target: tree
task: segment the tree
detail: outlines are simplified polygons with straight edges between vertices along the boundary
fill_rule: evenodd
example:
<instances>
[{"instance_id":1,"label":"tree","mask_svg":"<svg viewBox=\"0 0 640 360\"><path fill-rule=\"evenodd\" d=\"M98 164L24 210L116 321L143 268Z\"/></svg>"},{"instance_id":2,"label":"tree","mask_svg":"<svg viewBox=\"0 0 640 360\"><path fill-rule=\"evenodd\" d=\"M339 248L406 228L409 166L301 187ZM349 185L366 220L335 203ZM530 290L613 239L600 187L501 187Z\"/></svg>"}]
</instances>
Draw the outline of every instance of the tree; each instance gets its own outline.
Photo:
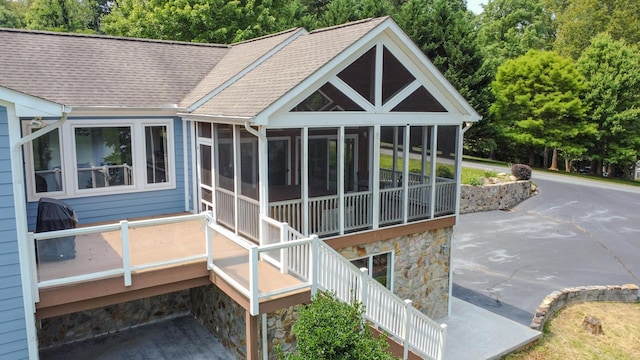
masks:
<instances>
[{"instance_id":1,"label":"tree","mask_svg":"<svg viewBox=\"0 0 640 360\"><path fill-rule=\"evenodd\" d=\"M598 130L595 136L595 143L589 155L590 159L595 162L590 169L601 175L603 163L610 164L618 168L622 176L630 177L628 171L638 159L640 151L640 51L637 47L629 46L623 41L613 40L612 36L605 34L600 34L593 39L590 46L585 49L577 63L578 70L586 77L587 91L584 96L584 101L588 109L587 114L589 120L598 126Z\"/></svg>"},{"instance_id":2,"label":"tree","mask_svg":"<svg viewBox=\"0 0 640 360\"><path fill-rule=\"evenodd\" d=\"M461 0L408 0L401 8L397 17L398 23L409 36L461 94L480 113L486 117L491 100L491 94L489 88L491 77L481 69L484 59L478 44L473 14L467 11L465 2ZM467 137L466 145L478 148L486 148L493 149L493 132L486 121L482 121L471 130Z\"/></svg>"},{"instance_id":3,"label":"tree","mask_svg":"<svg viewBox=\"0 0 640 360\"><path fill-rule=\"evenodd\" d=\"M324 27L332 26L367 18L377 17L391 15L395 14L395 7L387 0L332 0L324 6L324 11L319 17L319 26Z\"/></svg>"},{"instance_id":4,"label":"tree","mask_svg":"<svg viewBox=\"0 0 640 360\"><path fill-rule=\"evenodd\" d=\"M33 0L26 13L25 20L27 29L69 32L87 31L93 18L93 10L96 3L92 0Z\"/></svg>"},{"instance_id":5,"label":"tree","mask_svg":"<svg viewBox=\"0 0 640 360\"><path fill-rule=\"evenodd\" d=\"M562 55L578 59L584 49L588 47L592 38L602 32L608 32L614 40L624 39L631 44L640 44L640 3L636 0L612 0L608 1L594 0L568 0L555 5L554 10L558 27L557 38L553 48Z\"/></svg>"},{"instance_id":6,"label":"tree","mask_svg":"<svg viewBox=\"0 0 640 360\"><path fill-rule=\"evenodd\" d=\"M285 359L294 360L318 359L333 360L375 360L396 359L387 351L388 345L384 336L374 338L368 325L364 322L363 317L364 310L361 304L356 302L349 304L340 301L330 292L320 292L313 297L311 304L301 309L299 318L292 328L297 340L297 354L290 354ZM285 358L283 354L279 354L279 358Z\"/></svg>"},{"instance_id":7,"label":"tree","mask_svg":"<svg viewBox=\"0 0 640 360\"><path fill-rule=\"evenodd\" d=\"M555 39L556 28L553 19L553 15L544 5L544 0L489 0L483 11L479 16L478 41L485 54L485 61L486 71L493 75L499 66L509 59L513 59L525 54L530 50L550 50Z\"/></svg>"},{"instance_id":8,"label":"tree","mask_svg":"<svg viewBox=\"0 0 640 360\"><path fill-rule=\"evenodd\" d=\"M102 28L106 34L113 35L185 41L221 43L232 43L273 33L297 26L315 27L315 17L306 14L306 7L298 0L289 1L283 0L232 1L222 0L120 0L103 19Z\"/></svg>"},{"instance_id":9,"label":"tree","mask_svg":"<svg viewBox=\"0 0 640 360\"><path fill-rule=\"evenodd\" d=\"M551 51L530 50L526 55L507 61L498 70L492 89L496 100L490 110L496 118L504 135L518 146L525 146L529 152L529 165L534 166L534 149L547 146L553 149L560 149L574 156L585 152L587 147L585 141L589 135L595 133L595 127L584 121L584 106L580 98L584 85L584 77L579 73L570 59L562 57ZM552 168L557 168L556 164L552 164Z\"/></svg>"},{"instance_id":10,"label":"tree","mask_svg":"<svg viewBox=\"0 0 640 360\"><path fill-rule=\"evenodd\" d=\"M0 0L0 27L13 28L22 28L24 25L24 16L25 8L24 3L20 1L4 0Z\"/></svg>"}]
</instances>

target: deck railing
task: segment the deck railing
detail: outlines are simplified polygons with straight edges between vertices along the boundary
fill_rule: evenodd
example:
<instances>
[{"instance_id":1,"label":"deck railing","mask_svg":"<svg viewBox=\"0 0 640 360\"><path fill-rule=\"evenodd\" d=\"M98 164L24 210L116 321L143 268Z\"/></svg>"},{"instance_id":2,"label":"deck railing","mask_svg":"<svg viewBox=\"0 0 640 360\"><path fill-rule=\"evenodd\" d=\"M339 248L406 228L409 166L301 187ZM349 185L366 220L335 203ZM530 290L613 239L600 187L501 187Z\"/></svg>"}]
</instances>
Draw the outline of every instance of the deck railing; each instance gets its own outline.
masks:
<instances>
[{"instance_id":1,"label":"deck railing","mask_svg":"<svg viewBox=\"0 0 640 360\"><path fill-rule=\"evenodd\" d=\"M154 258L141 253L145 248L144 244L139 243L146 240L139 237L132 231L139 228L197 221L205 222L205 214L187 215L135 221L122 220L118 223L80 228L28 234L30 239L29 243L32 248L32 253L40 256L38 261L34 255L32 262L33 283L39 288L64 285L85 281L91 281L114 276L123 276L124 286L132 286L132 273L139 271L162 267L206 259L206 248L202 246L202 251L186 251L181 254L168 251L171 255ZM60 247L60 243L72 241L73 256L68 257L63 254L59 259L44 257L45 250L48 246ZM88 255L76 251L76 247L88 248L102 246L101 252ZM87 266L87 260L89 256L94 256L90 261L99 267ZM75 261L81 257L88 257L82 261ZM79 244L82 242L90 242L90 244ZM204 237L204 225L201 231Z\"/></svg>"},{"instance_id":2,"label":"deck railing","mask_svg":"<svg viewBox=\"0 0 640 360\"><path fill-rule=\"evenodd\" d=\"M404 345L404 358L407 358L408 351L412 351L427 359L439 360L443 358L443 352L446 339L446 325L440 325L414 308L409 300L403 300L377 281L366 274L366 269L359 269L330 247L319 241L318 246L318 263L314 268L318 269L317 279L318 289L333 291L340 300L347 302L359 301L364 305L366 319L375 327L384 331Z\"/></svg>"}]
</instances>

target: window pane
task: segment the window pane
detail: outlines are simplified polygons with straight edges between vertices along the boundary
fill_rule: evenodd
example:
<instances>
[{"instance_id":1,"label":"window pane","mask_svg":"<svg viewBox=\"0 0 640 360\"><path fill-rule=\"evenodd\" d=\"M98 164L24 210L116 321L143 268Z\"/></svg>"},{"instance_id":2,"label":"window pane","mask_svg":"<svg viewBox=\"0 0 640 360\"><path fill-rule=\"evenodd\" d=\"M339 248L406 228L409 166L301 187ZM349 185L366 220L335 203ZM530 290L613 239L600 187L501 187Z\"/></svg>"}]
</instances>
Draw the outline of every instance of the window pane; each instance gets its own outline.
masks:
<instances>
[{"instance_id":1,"label":"window pane","mask_svg":"<svg viewBox=\"0 0 640 360\"><path fill-rule=\"evenodd\" d=\"M167 126L147 126L145 129L146 155L147 171L147 183L150 184L167 182L169 177L168 164Z\"/></svg>"},{"instance_id":2,"label":"window pane","mask_svg":"<svg viewBox=\"0 0 640 360\"><path fill-rule=\"evenodd\" d=\"M36 187L36 193L59 191L63 191L62 182L62 175L59 136L59 130L57 129L32 141L35 183Z\"/></svg>"},{"instance_id":3,"label":"window pane","mask_svg":"<svg viewBox=\"0 0 640 360\"><path fill-rule=\"evenodd\" d=\"M200 161L201 179L201 183L208 186L212 186L212 165L211 146L207 145L202 145L201 143L200 148Z\"/></svg>"},{"instance_id":4,"label":"window pane","mask_svg":"<svg viewBox=\"0 0 640 360\"><path fill-rule=\"evenodd\" d=\"M211 139L212 137L212 132L211 128L212 124L208 123L199 122L197 126L198 133L198 137L207 138Z\"/></svg>"},{"instance_id":5,"label":"window pane","mask_svg":"<svg viewBox=\"0 0 640 360\"><path fill-rule=\"evenodd\" d=\"M77 167L77 177L79 189L96 188L114 186L133 185L132 174L131 128L127 126L122 127L107 127L103 128L93 127L83 127L75 128L75 136Z\"/></svg>"}]
</instances>

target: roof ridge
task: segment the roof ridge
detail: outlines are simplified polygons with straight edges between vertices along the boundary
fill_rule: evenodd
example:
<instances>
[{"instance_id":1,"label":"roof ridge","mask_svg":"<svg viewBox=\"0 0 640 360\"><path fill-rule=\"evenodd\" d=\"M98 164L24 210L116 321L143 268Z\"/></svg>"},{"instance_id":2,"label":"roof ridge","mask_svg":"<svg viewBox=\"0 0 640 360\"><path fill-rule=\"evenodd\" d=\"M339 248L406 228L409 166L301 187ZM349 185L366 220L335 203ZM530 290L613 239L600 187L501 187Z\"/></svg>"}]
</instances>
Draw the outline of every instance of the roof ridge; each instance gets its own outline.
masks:
<instances>
[{"instance_id":1,"label":"roof ridge","mask_svg":"<svg viewBox=\"0 0 640 360\"><path fill-rule=\"evenodd\" d=\"M369 18L358 20L351 22L343 24L336 25L328 27L317 29L311 32L310 34L318 33L337 29L361 24L369 22L376 20L380 20L390 18L390 16L382 16L384 17L370 18Z\"/></svg>"},{"instance_id":2,"label":"roof ridge","mask_svg":"<svg viewBox=\"0 0 640 360\"><path fill-rule=\"evenodd\" d=\"M174 45L195 46L222 48L229 48L229 45L210 43L187 42L185 41L167 40L144 38L125 37L119 36L100 35L96 34L74 33L58 32L52 31L6 28L0 27L0 32L6 32L30 34L55 36L68 37L97 39L126 41L148 43L170 44Z\"/></svg>"},{"instance_id":3,"label":"roof ridge","mask_svg":"<svg viewBox=\"0 0 640 360\"><path fill-rule=\"evenodd\" d=\"M262 40L269 38L276 37L287 33L291 33L302 30L307 30L301 27L296 27L285 30L281 31L277 33L265 35L260 37L244 40L243 41L231 44L230 46L235 46Z\"/></svg>"}]
</instances>

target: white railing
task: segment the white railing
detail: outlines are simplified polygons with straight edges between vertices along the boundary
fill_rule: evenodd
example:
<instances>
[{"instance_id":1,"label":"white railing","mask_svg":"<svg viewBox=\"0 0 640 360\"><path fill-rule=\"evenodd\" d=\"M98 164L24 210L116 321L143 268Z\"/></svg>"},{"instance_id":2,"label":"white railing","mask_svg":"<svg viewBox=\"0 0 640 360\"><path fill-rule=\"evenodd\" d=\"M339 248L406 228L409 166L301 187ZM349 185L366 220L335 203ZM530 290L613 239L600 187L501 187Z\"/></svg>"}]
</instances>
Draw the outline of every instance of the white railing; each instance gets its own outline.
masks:
<instances>
[{"instance_id":1,"label":"white railing","mask_svg":"<svg viewBox=\"0 0 640 360\"><path fill-rule=\"evenodd\" d=\"M302 218L302 209L303 203L302 199L295 199L291 200L276 202L271 202L269 205L270 212L269 216L277 221L286 222L293 228L301 231L303 229Z\"/></svg>"},{"instance_id":2,"label":"white railing","mask_svg":"<svg viewBox=\"0 0 640 360\"><path fill-rule=\"evenodd\" d=\"M380 189L380 215L379 222L383 225L392 223L401 222L403 218L403 189L395 188L388 189Z\"/></svg>"},{"instance_id":3,"label":"white railing","mask_svg":"<svg viewBox=\"0 0 640 360\"><path fill-rule=\"evenodd\" d=\"M216 188L215 193L215 202L217 218L217 222L221 223L229 227L233 228L235 227L234 196L234 192L221 188Z\"/></svg>"},{"instance_id":4,"label":"white railing","mask_svg":"<svg viewBox=\"0 0 640 360\"><path fill-rule=\"evenodd\" d=\"M431 185L427 184L423 184L419 185L413 185L409 186L408 193L408 197L409 201L408 206L408 219L411 220L429 217L430 215L430 211Z\"/></svg>"},{"instance_id":5,"label":"white railing","mask_svg":"<svg viewBox=\"0 0 640 360\"><path fill-rule=\"evenodd\" d=\"M344 198L345 206L345 216L344 227L347 231L370 227L372 224L372 191L362 192L345 194Z\"/></svg>"},{"instance_id":6,"label":"white railing","mask_svg":"<svg viewBox=\"0 0 640 360\"><path fill-rule=\"evenodd\" d=\"M243 196L238 196L238 220L238 232L254 240L259 240L260 234L259 235L260 217L259 201Z\"/></svg>"},{"instance_id":7,"label":"white railing","mask_svg":"<svg viewBox=\"0 0 640 360\"><path fill-rule=\"evenodd\" d=\"M333 291L339 299L346 302L358 301L364 305L366 319L375 327L381 329L404 345L404 358L407 358L408 351L412 351L427 359L439 360L443 358L443 353L446 336L446 325L440 325L422 313L413 308L410 301L401 299L377 281L353 265L341 255L324 243L318 242L318 265L313 267L318 269L317 278L319 289Z\"/></svg>"},{"instance_id":8,"label":"white railing","mask_svg":"<svg viewBox=\"0 0 640 360\"><path fill-rule=\"evenodd\" d=\"M340 229L339 222L339 199L337 195L326 196L310 198L308 203L309 209L309 233L316 234L320 236L339 233Z\"/></svg>"},{"instance_id":9,"label":"white railing","mask_svg":"<svg viewBox=\"0 0 640 360\"><path fill-rule=\"evenodd\" d=\"M436 196L435 211L435 215L450 214L455 212L455 205L456 185L455 181L450 179L438 178L436 184Z\"/></svg>"},{"instance_id":10,"label":"white railing","mask_svg":"<svg viewBox=\"0 0 640 360\"><path fill-rule=\"evenodd\" d=\"M64 238L75 237L75 241L91 241L90 237L79 239L81 235L98 235L109 232L120 232L119 250L122 253L119 257L119 264L104 270L90 272L78 267L73 260L56 264L58 271L62 270L66 273L76 273L70 276L60 276L47 280L36 280L39 288L71 284L77 282L97 280L103 278L124 275L124 286L132 286L132 273L139 271L162 267L199 260L204 260L207 254L204 252L182 257L171 257L167 260L131 264L132 255L130 230L146 227L186 222L196 220L205 220L204 214L196 214L180 216L134 221L125 220L113 224L38 233L29 232L30 243L33 247L32 252L37 253L34 245L36 240L41 247L47 241ZM33 274L38 275L42 270L42 265L36 271L36 264L32 264ZM99 262L102 260L96 257L95 262Z\"/></svg>"},{"instance_id":11,"label":"white railing","mask_svg":"<svg viewBox=\"0 0 640 360\"><path fill-rule=\"evenodd\" d=\"M213 231L218 233L244 250L248 261L249 274L248 285L243 285L244 279L234 276L234 272L226 272L224 266L216 261L216 256L214 246L211 235L207 238L209 243L207 247L212 252L208 256L208 267L224 280L249 299L250 305L249 312L253 315L258 315L260 302L263 299L269 298L311 288L313 287L312 275L308 275L306 278L300 276L300 281L295 285L288 286L266 291L261 291L259 286L260 280L259 265L261 256L263 258L270 253L277 252L284 250L288 252L297 247L309 247L314 241L318 242L317 235L297 240L293 240L284 242L258 246L243 239L227 229L214 223L210 223L209 226ZM281 272L285 273L292 268L281 261ZM302 252L308 257L310 253L310 251ZM287 232L283 238L287 238L290 234ZM305 273L310 274L310 267Z\"/></svg>"}]
</instances>

